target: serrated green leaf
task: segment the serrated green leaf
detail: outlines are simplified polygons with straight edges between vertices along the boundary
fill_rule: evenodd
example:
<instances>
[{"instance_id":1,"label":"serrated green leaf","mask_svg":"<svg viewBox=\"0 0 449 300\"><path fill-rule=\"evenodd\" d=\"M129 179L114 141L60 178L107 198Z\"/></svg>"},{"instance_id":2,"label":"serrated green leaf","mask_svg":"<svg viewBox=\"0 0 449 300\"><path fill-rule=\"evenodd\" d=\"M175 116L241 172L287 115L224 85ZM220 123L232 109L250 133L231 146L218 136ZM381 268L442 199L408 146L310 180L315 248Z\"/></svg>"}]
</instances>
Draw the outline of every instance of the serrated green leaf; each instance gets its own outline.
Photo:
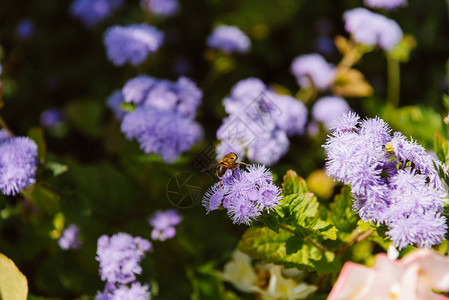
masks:
<instances>
[{"instance_id":1,"label":"serrated green leaf","mask_svg":"<svg viewBox=\"0 0 449 300\"><path fill-rule=\"evenodd\" d=\"M366 231L374 229L375 231L376 227L376 226L369 222L363 221L364 220L359 220L357 223L357 225L361 231Z\"/></svg>"},{"instance_id":2,"label":"serrated green leaf","mask_svg":"<svg viewBox=\"0 0 449 300\"><path fill-rule=\"evenodd\" d=\"M276 216L276 213L272 213L268 214L262 218L263 224L270 229L277 233L279 233L279 223Z\"/></svg>"},{"instance_id":3,"label":"serrated green leaf","mask_svg":"<svg viewBox=\"0 0 449 300\"><path fill-rule=\"evenodd\" d=\"M322 252L315 247L306 242L301 243L298 238L291 233L284 230L280 230L279 235L267 228L249 228L244 234L238 246L238 249L253 258L261 260L267 263L273 263L284 266L288 268L294 267L299 269L315 271L321 273L325 273L338 271L340 267L340 263L333 252L328 251Z\"/></svg>"},{"instance_id":4,"label":"serrated green leaf","mask_svg":"<svg viewBox=\"0 0 449 300\"><path fill-rule=\"evenodd\" d=\"M0 253L0 299L17 300L23 300L27 299L28 289L28 285L26 277L19 270L11 259Z\"/></svg>"},{"instance_id":5,"label":"serrated green leaf","mask_svg":"<svg viewBox=\"0 0 449 300\"><path fill-rule=\"evenodd\" d=\"M434 147L435 153L440 161L445 164L449 164L449 140L448 140L439 134L435 132L435 136Z\"/></svg>"},{"instance_id":6,"label":"serrated green leaf","mask_svg":"<svg viewBox=\"0 0 449 300\"><path fill-rule=\"evenodd\" d=\"M44 162L46 158L47 149L46 148L46 144L43 131L42 128L38 127L34 127L28 131L28 137L32 139L36 144L38 147L38 156L41 161Z\"/></svg>"},{"instance_id":7,"label":"serrated green leaf","mask_svg":"<svg viewBox=\"0 0 449 300\"><path fill-rule=\"evenodd\" d=\"M306 180L301 177L294 171L293 170L289 170L284 177L284 181L282 185L282 191L284 196L290 195L292 194L305 193L309 191L307 185Z\"/></svg>"},{"instance_id":8,"label":"serrated green leaf","mask_svg":"<svg viewBox=\"0 0 449 300\"><path fill-rule=\"evenodd\" d=\"M352 208L353 201L350 193L350 189L347 185L342 189L341 193L335 196L334 201L331 205L331 218L333 223L336 227L339 230L350 233L357 227L357 223L359 218Z\"/></svg>"},{"instance_id":9,"label":"serrated green leaf","mask_svg":"<svg viewBox=\"0 0 449 300\"><path fill-rule=\"evenodd\" d=\"M313 218L308 218L309 223L305 224L307 225L303 227L313 230L313 232L332 240L336 240L337 239L337 235L338 229L332 224L326 221L317 218L311 219Z\"/></svg>"}]
</instances>

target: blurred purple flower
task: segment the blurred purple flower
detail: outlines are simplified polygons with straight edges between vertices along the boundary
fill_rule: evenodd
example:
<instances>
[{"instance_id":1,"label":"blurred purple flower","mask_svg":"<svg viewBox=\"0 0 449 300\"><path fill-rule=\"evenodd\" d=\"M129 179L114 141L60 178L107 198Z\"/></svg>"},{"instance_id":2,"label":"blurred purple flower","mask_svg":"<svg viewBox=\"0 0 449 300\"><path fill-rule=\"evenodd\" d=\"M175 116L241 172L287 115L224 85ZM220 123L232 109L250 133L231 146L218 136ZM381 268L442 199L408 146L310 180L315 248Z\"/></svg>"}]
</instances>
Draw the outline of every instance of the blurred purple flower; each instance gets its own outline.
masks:
<instances>
[{"instance_id":1,"label":"blurred purple flower","mask_svg":"<svg viewBox=\"0 0 449 300\"><path fill-rule=\"evenodd\" d=\"M122 120L126 113L125 111L121 109L121 103L125 102L124 101L124 98L121 90L115 90L107 99L107 106L111 109L115 116L118 120Z\"/></svg>"},{"instance_id":2,"label":"blurred purple flower","mask_svg":"<svg viewBox=\"0 0 449 300\"><path fill-rule=\"evenodd\" d=\"M144 252L151 251L152 249L152 245L148 240L138 237L134 238L128 234L124 233L119 233L110 237L104 235L99 238L97 244L97 255L96 260L99 261L100 269L101 279L110 283L120 283L125 284L130 283L136 280L136 275L141 273L142 269L139 263L145 256Z\"/></svg>"},{"instance_id":3,"label":"blurred purple flower","mask_svg":"<svg viewBox=\"0 0 449 300\"><path fill-rule=\"evenodd\" d=\"M60 109L52 108L43 111L40 116L40 122L41 126L47 128L52 127L63 121L64 117L62 112Z\"/></svg>"},{"instance_id":4,"label":"blurred purple flower","mask_svg":"<svg viewBox=\"0 0 449 300\"><path fill-rule=\"evenodd\" d=\"M78 249L81 245L80 241L79 240L80 230L78 226L74 224L71 224L70 226L63 231L61 236L58 241L60 248L65 250L72 249Z\"/></svg>"},{"instance_id":5,"label":"blurred purple flower","mask_svg":"<svg viewBox=\"0 0 449 300\"><path fill-rule=\"evenodd\" d=\"M127 287L126 285L123 285L113 291L111 296L110 299L113 300L146 300L150 299L150 294L148 290L150 288L146 285L142 285L138 282L136 282L131 284L131 287Z\"/></svg>"},{"instance_id":6,"label":"blurred purple flower","mask_svg":"<svg viewBox=\"0 0 449 300\"><path fill-rule=\"evenodd\" d=\"M391 10L400 6L404 6L407 5L407 0L364 0L364 4L369 7L374 8L382 8L386 9Z\"/></svg>"},{"instance_id":7,"label":"blurred purple flower","mask_svg":"<svg viewBox=\"0 0 449 300\"><path fill-rule=\"evenodd\" d=\"M335 69L333 65L328 63L321 55L315 53L313 54L303 55L296 57L293 61L291 65L291 71L294 76L296 76L299 85L306 88L310 87L312 83L316 89L321 90L325 90L331 85L335 78Z\"/></svg>"},{"instance_id":8,"label":"blurred purple flower","mask_svg":"<svg viewBox=\"0 0 449 300\"><path fill-rule=\"evenodd\" d=\"M31 20L25 19L26 20L22 20L17 26L16 29L16 33L19 38L23 40L25 40L31 38L34 33L35 26Z\"/></svg>"},{"instance_id":9,"label":"blurred purple flower","mask_svg":"<svg viewBox=\"0 0 449 300\"><path fill-rule=\"evenodd\" d=\"M72 4L70 9L72 16L80 20L84 25L89 27L94 25L102 21L111 15L113 11L119 8L123 5L123 0L75 0Z\"/></svg>"},{"instance_id":10,"label":"blurred purple flower","mask_svg":"<svg viewBox=\"0 0 449 300\"><path fill-rule=\"evenodd\" d=\"M179 5L178 0L141 0L141 4L144 9L156 15L167 16L167 17L172 16L178 12L179 10Z\"/></svg>"},{"instance_id":11,"label":"blurred purple flower","mask_svg":"<svg viewBox=\"0 0 449 300\"><path fill-rule=\"evenodd\" d=\"M176 233L175 225L179 224L182 220L177 211L173 209L163 211L158 211L150 218L149 222L152 227L154 227L151 233L152 240L158 240L163 241L167 239L170 239L174 237Z\"/></svg>"},{"instance_id":12,"label":"blurred purple flower","mask_svg":"<svg viewBox=\"0 0 449 300\"><path fill-rule=\"evenodd\" d=\"M385 50L390 50L399 43L403 36L403 32L397 23L393 20L389 19L382 15L377 14L363 8L355 8L344 13L343 17L345 21L345 30L350 33L357 42L363 44L371 46L379 46Z\"/></svg>"},{"instance_id":13,"label":"blurred purple flower","mask_svg":"<svg viewBox=\"0 0 449 300\"><path fill-rule=\"evenodd\" d=\"M146 98L151 88L156 84L157 80L151 76L142 75L131 79L126 82L122 89L123 96L125 102L133 103L137 105L142 104Z\"/></svg>"},{"instance_id":14,"label":"blurred purple flower","mask_svg":"<svg viewBox=\"0 0 449 300\"><path fill-rule=\"evenodd\" d=\"M208 214L211 210L215 210L222 206L228 211L228 214L235 224L241 224L243 223L248 225L254 220L265 210L269 212L275 209L282 197L280 189L273 184L271 172L261 165L249 165L247 171L239 169L229 170L221 179L221 181L212 186L206 193L203 199L203 205L206 209Z\"/></svg>"},{"instance_id":15,"label":"blurred purple flower","mask_svg":"<svg viewBox=\"0 0 449 300\"><path fill-rule=\"evenodd\" d=\"M242 53L248 52L251 45L251 41L238 27L234 26L227 26L223 25L221 26L217 26L207 40L207 44L210 48L215 49L219 49L229 54L233 52L237 52Z\"/></svg>"},{"instance_id":16,"label":"blurred purple flower","mask_svg":"<svg viewBox=\"0 0 449 300\"><path fill-rule=\"evenodd\" d=\"M328 130L337 119L343 114L347 114L350 110L350 108L346 101L343 98L335 96L326 96L328 97L323 97L317 100L312 109L312 115L314 120L321 122L325 125Z\"/></svg>"},{"instance_id":17,"label":"blurred purple flower","mask_svg":"<svg viewBox=\"0 0 449 300\"><path fill-rule=\"evenodd\" d=\"M202 138L202 129L200 125L188 117L183 117L178 113L170 111L165 111L146 106L140 106L135 111L125 115L122 122L121 129L128 139L136 139L139 143L142 150L146 153L155 153L161 155L164 160L169 163L174 161L184 152L188 150L197 142Z\"/></svg>"},{"instance_id":18,"label":"blurred purple flower","mask_svg":"<svg viewBox=\"0 0 449 300\"><path fill-rule=\"evenodd\" d=\"M136 24L128 26L113 26L106 31L104 41L106 48L108 58L117 66L121 66L128 62L134 65L138 65L142 63L147 59L148 55L154 53L163 44L163 33L158 30L154 27L146 24Z\"/></svg>"},{"instance_id":19,"label":"blurred purple flower","mask_svg":"<svg viewBox=\"0 0 449 300\"><path fill-rule=\"evenodd\" d=\"M27 137L15 137L11 138L6 130L0 130L1 135L0 144L0 188L4 195L15 195L24 189L35 183L35 179L38 159L37 154L37 146L35 142Z\"/></svg>"},{"instance_id":20,"label":"blurred purple flower","mask_svg":"<svg viewBox=\"0 0 449 300\"><path fill-rule=\"evenodd\" d=\"M322 37L318 37L315 41L315 46L317 51L324 54L325 55L330 55L334 53L336 49L334 42L330 37L324 36L320 36Z\"/></svg>"},{"instance_id":21,"label":"blurred purple flower","mask_svg":"<svg viewBox=\"0 0 449 300\"><path fill-rule=\"evenodd\" d=\"M349 112L332 125L335 130L329 137L324 146L327 155L326 164L326 174L351 186L351 192L354 197L354 208L363 220L386 224L389 228L387 234L398 248L402 248L408 245L416 245L420 247L428 247L441 243L447 228L445 223L446 218L442 215L443 205L447 200L447 193L442 184L434 165L442 163L434 160L417 142L410 142L399 132L395 132L392 138L388 124L379 118L368 119L361 121L355 113Z\"/></svg>"}]
</instances>

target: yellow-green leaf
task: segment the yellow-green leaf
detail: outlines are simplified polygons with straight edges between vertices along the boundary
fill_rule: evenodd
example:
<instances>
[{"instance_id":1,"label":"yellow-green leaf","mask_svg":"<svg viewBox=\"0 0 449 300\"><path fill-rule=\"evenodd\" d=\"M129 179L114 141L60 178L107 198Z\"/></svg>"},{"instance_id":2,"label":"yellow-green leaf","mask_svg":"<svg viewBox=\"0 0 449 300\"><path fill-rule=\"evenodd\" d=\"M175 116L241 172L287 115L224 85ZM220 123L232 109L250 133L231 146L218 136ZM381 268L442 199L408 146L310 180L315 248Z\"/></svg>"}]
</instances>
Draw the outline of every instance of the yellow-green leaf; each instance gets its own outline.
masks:
<instances>
[{"instance_id":1,"label":"yellow-green leaf","mask_svg":"<svg viewBox=\"0 0 449 300\"><path fill-rule=\"evenodd\" d=\"M0 253L0 299L5 300L26 300L28 292L28 285L26 277L23 275L11 259Z\"/></svg>"}]
</instances>

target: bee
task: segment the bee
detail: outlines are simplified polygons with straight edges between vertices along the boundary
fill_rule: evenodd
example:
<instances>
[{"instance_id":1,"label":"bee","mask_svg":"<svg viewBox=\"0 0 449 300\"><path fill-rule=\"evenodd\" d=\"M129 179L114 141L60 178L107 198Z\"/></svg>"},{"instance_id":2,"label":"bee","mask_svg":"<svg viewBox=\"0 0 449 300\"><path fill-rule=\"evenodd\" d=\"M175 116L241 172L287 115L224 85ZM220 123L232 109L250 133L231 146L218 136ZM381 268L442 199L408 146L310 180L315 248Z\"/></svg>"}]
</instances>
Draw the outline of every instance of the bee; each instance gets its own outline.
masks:
<instances>
[{"instance_id":1,"label":"bee","mask_svg":"<svg viewBox=\"0 0 449 300\"><path fill-rule=\"evenodd\" d=\"M237 162L238 157L236 153L232 152L230 152L222 157L219 161L214 164L209 168L208 169L216 167L215 177L219 178L223 177L226 174L227 170L234 170L232 169L240 168L241 165L248 166L246 163L241 162Z\"/></svg>"}]
</instances>

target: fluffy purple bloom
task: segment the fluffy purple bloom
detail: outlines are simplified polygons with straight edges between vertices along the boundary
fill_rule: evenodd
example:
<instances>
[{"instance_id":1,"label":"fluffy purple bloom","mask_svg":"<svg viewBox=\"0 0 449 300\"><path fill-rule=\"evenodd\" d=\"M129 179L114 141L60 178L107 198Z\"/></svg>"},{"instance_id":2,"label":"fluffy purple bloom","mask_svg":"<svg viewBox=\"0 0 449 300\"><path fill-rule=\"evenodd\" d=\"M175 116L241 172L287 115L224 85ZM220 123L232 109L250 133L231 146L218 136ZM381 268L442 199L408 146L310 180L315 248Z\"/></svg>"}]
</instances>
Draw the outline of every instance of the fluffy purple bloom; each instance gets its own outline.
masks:
<instances>
[{"instance_id":1,"label":"fluffy purple bloom","mask_svg":"<svg viewBox=\"0 0 449 300\"><path fill-rule=\"evenodd\" d=\"M336 120L343 114L347 114L350 110L350 108L346 101L343 98L335 96L326 96L328 97L323 97L317 100L312 109L312 115L314 120L321 122L329 129Z\"/></svg>"},{"instance_id":2,"label":"fluffy purple bloom","mask_svg":"<svg viewBox=\"0 0 449 300\"><path fill-rule=\"evenodd\" d=\"M150 298L150 294L148 290L148 286L146 285L142 285L138 282L134 282L130 287L123 285L118 288L114 290L110 298L112 300L147 300Z\"/></svg>"},{"instance_id":3,"label":"fluffy purple bloom","mask_svg":"<svg viewBox=\"0 0 449 300\"><path fill-rule=\"evenodd\" d=\"M104 41L106 48L108 58L117 66L121 66L128 62L133 65L138 65L142 63L147 59L148 55L157 51L163 42L163 33L158 30L154 27L146 24L136 24L128 26L113 26L106 31Z\"/></svg>"},{"instance_id":4,"label":"fluffy purple bloom","mask_svg":"<svg viewBox=\"0 0 449 300\"><path fill-rule=\"evenodd\" d=\"M152 247L151 243L147 240L139 237L134 238L128 234L124 233L119 233L110 237L104 235L99 238L97 244L97 255L96 259L100 264L100 269L101 279L110 283L119 283L126 284L135 281L136 275L141 273L142 269L139 263L145 256L144 252L150 251Z\"/></svg>"},{"instance_id":5,"label":"fluffy purple bloom","mask_svg":"<svg viewBox=\"0 0 449 300\"><path fill-rule=\"evenodd\" d=\"M255 220L265 210L268 212L274 210L282 197L280 189L273 184L271 172L261 165L249 165L246 171L239 169L229 170L221 179L221 181L212 186L206 193L203 199L203 205L206 209L208 213L213 210L217 210L220 207L227 209L228 214L235 224L245 224L249 225L251 221Z\"/></svg>"},{"instance_id":6,"label":"fluffy purple bloom","mask_svg":"<svg viewBox=\"0 0 449 300\"><path fill-rule=\"evenodd\" d=\"M35 183L35 179L38 159L37 156L37 146L35 142L27 137L15 137L11 138L5 130L1 130L0 151L0 188L4 195L15 195L24 189Z\"/></svg>"},{"instance_id":7,"label":"fluffy purple bloom","mask_svg":"<svg viewBox=\"0 0 449 300\"><path fill-rule=\"evenodd\" d=\"M215 28L212 34L208 37L207 44L210 48L219 49L223 51L228 54L234 52L244 53L248 51L251 45L251 41L238 27L234 26L226 26L222 25Z\"/></svg>"},{"instance_id":8,"label":"fluffy purple bloom","mask_svg":"<svg viewBox=\"0 0 449 300\"><path fill-rule=\"evenodd\" d=\"M260 79L254 78L248 78L237 83L232 89L230 95L223 100L225 111L230 115L224 119L217 133L217 137L221 142L217 149L218 158L230 152L236 152L241 158L246 153L249 159L263 164L270 165L275 163L287 152L289 145L288 136L304 133L307 116L307 110L304 104L292 97L278 94L268 89Z\"/></svg>"},{"instance_id":9,"label":"fluffy purple bloom","mask_svg":"<svg viewBox=\"0 0 449 300\"><path fill-rule=\"evenodd\" d=\"M25 40L31 38L34 32L34 25L32 21L27 19L26 20L22 20L17 26L16 29L16 33L19 38Z\"/></svg>"},{"instance_id":10,"label":"fluffy purple bloom","mask_svg":"<svg viewBox=\"0 0 449 300\"><path fill-rule=\"evenodd\" d=\"M293 75L297 78L297 81L300 86L308 88L313 84L316 89L321 90L325 90L331 85L335 78L336 71L334 66L330 64L320 55L315 53L316 54L303 55L296 57L293 61L291 67L291 71Z\"/></svg>"},{"instance_id":11,"label":"fluffy purple bloom","mask_svg":"<svg viewBox=\"0 0 449 300\"><path fill-rule=\"evenodd\" d=\"M379 46L385 50L389 50L396 46L403 36L403 32L397 23L393 20L386 18L385 16L373 13L363 8L357 8L345 12L343 17L345 21L345 30L350 33L357 42L363 44L371 46Z\"/></svg>"},{"instance_id":12,"label":"fluffy purple bloom","mask_svg":"<svg viewBox=\"0 0 449 300\"><path fill-rule=\"evenodd\" d=\"M70 10L72 16L80 20L84 25L89 27L94 25L102 21L111 15L112 12L122 6L123 2L122 0L75 0L72 4Z\"/></svg>"},{"instance_id":13,"label":"fluffy purple bloom","mask_svg":"<svg viewBox=\"0 0 449 300\"><path fill-rule=\"evenodd\" d=\"M172 16L177 13L179 9L179 5L178 0L141 0L141 4L144 9L156 15L164 16L168 16L166 17Z\"/></svg>"},{"instance_id":14,"label":"fluffy purple bloom","mask_svg":"<svg viewBox=\"0 0 449 300\"><path fill-rule=\"evenodd\" d=\"M115 116L118 120L122 120L126 113L121 107L121 103L124 102L124 98L121 90L115 90L107 99L107 106L111 109Z\"/></svg>"},{"instance_id":15,"label":"fluffy purple bloom","mask_svg":"<svg viewBox=\"0 0 449 300\"><path fill-rule=\"evenodd\" d=\"M62 112L60 109L52 108L43 111L40 116L40 123L42 127L46 127L47 128L52 127L63 121L64 117Z\"/></svg>"},{"instance_id":16,"label":"fluffy purple bloom","mask_svg":"<svg viewBox=\"0 0 449 300\"><path fill-rule=\"evenodd\" d=\"M175 225L179 224L182 219L179 215L177 211L173 209L165 211L158 211L151 217L149 221L150 225L154 228L151 233L152 240L159 240L163 241L167 239L170 239L174 237L176 233Z\"/></svg>"},{"instance_id":17,"label":"fluffy purple bloom","mask_svg":"<svg viewBox=\"0 0 449 300\"><path fill-rule=\"evenodd\" d=\"M125 115L122 122L121 129L128 139L136 139L139 143L142 150L146 153L155 153L161 155L165 162L173 162L184 152L190 149L195 143L201 139L202 135L202 129L200 125L188 117L184 117L178 113L170 111L165 111L146 106L140 106L135 111Z\"/></svg>"},{"instance_id":18,"label":"fluffy purple bloom","mask_svg":"<svg viewBox=\"0 0 449 300\"><path fill-rule=\"evenodd\" d=\"M58 241L59 246L63 249L65 250L70 249L78 249L81 245L80 241L79 240L80 230L78 226L74 224L71 224L68 228L63 231L61 236Z\"/></svg>"},{"instance_id":19,"label":"fluffy purple bloom","mask_svg":"<svg viewBox=\"0 0 449 300\"><path fill-rule=\"evenodd\" d=\"M398 7L407 5L407 0L364 0L364 4L369 7L374 8L381 8L391 10Z\"/></svg>"},{"instance_id":20,"label":"fluffy purple bloom","mask_svg":"<svg viewBox=\"0 0 449 300\"><path fill-rule=\"evenodd\" d=\"M123 86L122 91L125 102L133 103L137 105L143 103L147 96L151 88L156 84L157 80L151 76L142 75L131 79L127 81L127 83Z\"/></svg>"},{"instance_id":21,"label":"fluffy purple bloom","mask_svg":"<svg viewBox=\"0 0 449 300\"><path fill-rule=\"evenodd\" d=\"M389 228L387 234L398 248L402 248L408 245L416 245L420 247L429 247L441 242L447 229L445 216L441 216L444 204L447 200L447 192L444 188L433 163L442 164L438 161L434 162L432 157L417 143L408 141L402 134L397 132L392 137L389 125L379 118L367 119L361 121L355 113L351 112L341 117L333 126L334 131L329 137L324 147L327 155L326 168L326 174L351 186L351 192L354 197L354 208L363 220L386 224Z\"/></svg>"}]
</instances>

